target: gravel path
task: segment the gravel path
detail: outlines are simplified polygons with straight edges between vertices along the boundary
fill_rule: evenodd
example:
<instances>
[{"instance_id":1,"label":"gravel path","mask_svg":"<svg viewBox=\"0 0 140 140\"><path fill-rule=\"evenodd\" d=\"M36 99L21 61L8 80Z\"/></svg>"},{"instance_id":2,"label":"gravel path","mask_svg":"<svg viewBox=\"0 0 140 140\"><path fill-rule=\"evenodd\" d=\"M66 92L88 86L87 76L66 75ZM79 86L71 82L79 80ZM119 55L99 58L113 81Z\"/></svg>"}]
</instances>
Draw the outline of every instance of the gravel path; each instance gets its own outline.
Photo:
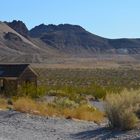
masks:
<instances>
[{"instance_id":1,"label":"gravel path","mask_svg":"<svg viewBox=\"0 0 140 140\"><path fill-rule=\"evenodd\" d=\"M125 132L113 131L109 130L103 125L100 126L96 124L91 122L77 121L63 119L55 118L48 118L36 116L33 116L26 114L13 111L0 111L0 140L93 140L95 139L100 140L104 140L108 139L112 140L116 139L121 140L125 139L127 140L136 139L140 139L140 130L136 130Z\"/></svg>"},{"instance_id":2,"label":"gravel path","mask_svg":"<svg viewBox=\"0 0 140 140\"><path fill-rule=\"evenodd\" d=\"M90 101L89 103L93 106L100 110L100 111L104 112L105 111L104 106L105 106L105 102L101 101L103 102L99 101Z\"/></svg>"}]
</instances>

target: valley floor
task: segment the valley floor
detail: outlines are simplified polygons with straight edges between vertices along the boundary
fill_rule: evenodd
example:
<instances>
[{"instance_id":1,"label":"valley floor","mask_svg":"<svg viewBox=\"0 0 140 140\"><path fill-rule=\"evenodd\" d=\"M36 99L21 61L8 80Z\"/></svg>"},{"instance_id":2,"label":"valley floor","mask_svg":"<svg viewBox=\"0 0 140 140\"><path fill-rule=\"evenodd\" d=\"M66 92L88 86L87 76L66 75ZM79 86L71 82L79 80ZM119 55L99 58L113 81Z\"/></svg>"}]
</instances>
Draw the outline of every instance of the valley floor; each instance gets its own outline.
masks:
<instances>
[{"instance_id":1,"label":"valley floor","mask_svg":"<svg viewBox=\"0 0 140 140\"><path fill-rule=\"evenodd\" d=\"M140 130L134 130L126 132L114 131L112 131L106 128L104 124L100 125L98 125L92 122L79 121L69 120L57 118L48 118L36 116L32 116L28 114L21 113L13 111L0 111L0 140L92 140L96 139L100 140L111 139L111 140L118 139L122 139L120 140L126 139L130 139L128 140L135 139L140 139Z\"/></svg>"}]
</instances>

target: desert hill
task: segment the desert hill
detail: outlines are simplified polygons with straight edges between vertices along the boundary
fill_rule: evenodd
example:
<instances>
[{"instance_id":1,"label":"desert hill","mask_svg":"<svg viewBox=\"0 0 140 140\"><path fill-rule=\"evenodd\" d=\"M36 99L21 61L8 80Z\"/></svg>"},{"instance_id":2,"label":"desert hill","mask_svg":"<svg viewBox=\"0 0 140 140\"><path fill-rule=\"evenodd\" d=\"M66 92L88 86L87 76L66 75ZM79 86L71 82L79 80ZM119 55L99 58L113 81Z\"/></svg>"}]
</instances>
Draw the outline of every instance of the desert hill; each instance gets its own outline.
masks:
<instances>
[{"instance_id":1,"label":"desert hill","mask_svg":"<svg viewBox=\"0 0 140 140\"><path fill-rule=\"evenodd\" d=\"M17 21L15 20L11 22L0 22L0 62L4 63L8 62L31 63L63 63L65 59L78 58L95 58L102 57L106 56L110 59L117 55L123 55L133 60L139 58L140 50L140 39L110 39L101 37L91 33L85 30L85 29L78 25L65 24L55 25L50 24L50 25L41 24L29 30L26 25L21 21ZM136 55L136 57L132 56Z\"/></svg>"}]
</instances>

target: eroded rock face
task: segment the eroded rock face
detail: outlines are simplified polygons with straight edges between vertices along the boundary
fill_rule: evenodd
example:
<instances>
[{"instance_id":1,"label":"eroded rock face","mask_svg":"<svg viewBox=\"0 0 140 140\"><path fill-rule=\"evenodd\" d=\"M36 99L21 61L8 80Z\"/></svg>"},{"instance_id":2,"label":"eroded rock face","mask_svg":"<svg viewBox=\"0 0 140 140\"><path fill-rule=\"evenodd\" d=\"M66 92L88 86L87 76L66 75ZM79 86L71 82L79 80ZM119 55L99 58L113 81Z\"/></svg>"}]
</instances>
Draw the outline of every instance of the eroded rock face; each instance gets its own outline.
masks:
<instances>
[{"instance_id":1,"label":"eroded rock face","mask_svg":"<svg viewBox=\"0 0 140 140\"><path fill-rule=\"evenodd\" d=\"M6 40L15 41L20 41L21 43L22 39L20 37L15 34L11 32L9 32L5 34L4 37Z\"/></svg>"},{"instance_id":2,"label":"eroded rock face","mask_svg":"<svg viewBox=\"0 0 140 140\"><path fill-rule=\"evenodd\" d=\"M28 36L28 30L25 24L21 21L12 20L14 21L10 22L5 22L5 23L17 32L23 36L27 38Z\"/></svg>"}]
</instances>

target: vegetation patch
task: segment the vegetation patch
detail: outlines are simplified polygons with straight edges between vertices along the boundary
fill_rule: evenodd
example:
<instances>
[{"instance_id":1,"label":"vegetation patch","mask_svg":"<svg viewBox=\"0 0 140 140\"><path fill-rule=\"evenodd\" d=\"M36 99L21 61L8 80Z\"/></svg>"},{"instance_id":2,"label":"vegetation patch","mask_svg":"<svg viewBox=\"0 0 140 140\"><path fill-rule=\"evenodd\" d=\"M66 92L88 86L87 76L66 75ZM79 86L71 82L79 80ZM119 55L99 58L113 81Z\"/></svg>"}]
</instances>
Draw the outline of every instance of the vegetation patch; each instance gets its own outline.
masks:
<instances>
[{"instance_id":1,"label":"vegetation patch","mask_svg":"<svg viewBox=\"0 0 140 140\"><path fill-rule=\"evenodd\" d=\"M109 125L114 128L117 128L125 130L134 128L139 121L140 115L140 101L139 97L140 77L140 70L128 69L36 69L39 76L38 79L38 86L37 88L32 85L24 85L19 88L17 94L12 97L13 101L13 108L18 111L35 114L47 116L56 116L68 118L73 118L92 121L101 122L104 118L105 114L109 118ZM89 104L89 101L93 100L97 100L99 99L103 100L106 99L106 114L100 111L94 107ZM52 96L56 99L50 102L43 100L48 96ZM7 107L7 104L5 100L3 100L1 104Z\"/></svg>"},{"instance_id":2,"label":"vegetation patch","mask_svg":"<svg viewBox=\"0 0 140 140\"><path fill-rule=\"evenodd\" d=\"M73 118L83 120L94 121L99 123L103 121L104 119L104 113L101 112L94 107L88 105L88 104L78 105L73 101L68 100L70 99L64 99L56 102L55 100L53 103L44 103L37 101L34 100L30 98L26 97L27 98L23 97L18 99L14 102L14 109L21 112L34 114L46 116L54 116L58 117Z\"/></svg>"},{"instance_id":3,"label":"vegetation patch","mask_svg":"<svg viewBox=\"0 0 140 140\"><path fill-rule=\"evenodd\" d=\"M35 69L39 76L38 79L38 83L46 87L46 93L49 95L54 95L63 97L67 97L73 100L79 100L83 99L85 95L91 95L96 98L102 98L104 99L107 93L119 93L123 90L126 89L130 90L131 89L137 90L140 86L140 70L130 69L47 69L44 68L40 69Z\"/></svg>"},{"instance_id":4,"label":"vegetation patch","mask_svg":"<svg viewBox=\"0 0 140 140\"><path fill-rule=\"evenodd\" d=\"M140 115L139 117L140 105L140 93L139 89L138 91L130 90L132 91L125 90L118 94L113 94L107 95L106 100L106 113L109 120L109 123L110 127L115 128L121 129L123 130L127 130L135 128L140 120L139 121Z\"/></svg>"},{"instance_id":5,"label":"vegetation patch","mask_svg":"<svg viewBox=\"0 0 140 140\"><path fill-rule=\"evenodd\" d=\"M6 98L2 97L0 97L0 110L3 110L8 108L8 102Z\"/></svg>"}]
</instances>

